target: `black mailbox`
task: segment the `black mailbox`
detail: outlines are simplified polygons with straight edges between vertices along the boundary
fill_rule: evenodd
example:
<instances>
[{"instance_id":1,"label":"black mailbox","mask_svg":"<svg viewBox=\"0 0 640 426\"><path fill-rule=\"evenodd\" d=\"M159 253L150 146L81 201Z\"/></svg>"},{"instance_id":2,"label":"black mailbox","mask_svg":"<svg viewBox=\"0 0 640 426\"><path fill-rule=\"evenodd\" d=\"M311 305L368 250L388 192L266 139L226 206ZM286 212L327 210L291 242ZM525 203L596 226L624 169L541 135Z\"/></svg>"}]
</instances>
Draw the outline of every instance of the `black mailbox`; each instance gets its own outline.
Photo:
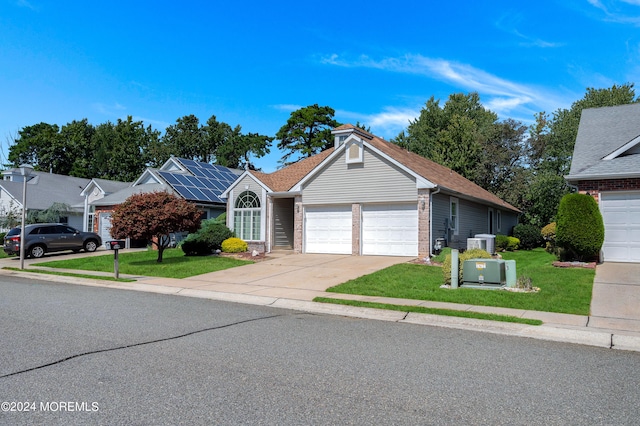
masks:
<instances>
[{"instance_id":1,"label":"black mailbox","mask_svg":"<svg viewBox=\"0 0 640 426\"><path fill-rule=\"evenodd\" d=\"M123 240L112 240L107 242L108 246L109 249L113 250L124 249L126 244L127 243Z\"/></svg>"}]
</instances>

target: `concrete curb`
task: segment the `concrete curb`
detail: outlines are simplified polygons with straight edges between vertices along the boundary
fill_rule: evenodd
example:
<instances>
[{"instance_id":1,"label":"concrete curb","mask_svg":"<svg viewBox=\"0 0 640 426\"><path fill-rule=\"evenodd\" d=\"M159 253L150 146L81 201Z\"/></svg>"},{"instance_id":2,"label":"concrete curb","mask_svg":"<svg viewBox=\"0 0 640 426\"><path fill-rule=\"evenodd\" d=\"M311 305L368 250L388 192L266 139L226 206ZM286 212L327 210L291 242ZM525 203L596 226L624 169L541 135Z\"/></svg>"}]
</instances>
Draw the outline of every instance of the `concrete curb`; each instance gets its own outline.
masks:
<instances>
[{"instance_id":1,"label":"concrete curb","mask_svg":"<svg viewBox=\"0 0 640 426\"><path fill-rule=\"evenodd\" d=\"M591 330L584 327L566 327L544 324L540 326L477 319L435 315L332 304L263 296L220 292L133 282L126 283L93 279L4 270L0 269L0 274L24 277L36 280L145 292L208 299L278 308L318 314L335 315L354 318L388 321L418 325L432 326L512 336L614 349L640 352L640 335L617 334L607 330Z\"/></svg>"}]
</instances>

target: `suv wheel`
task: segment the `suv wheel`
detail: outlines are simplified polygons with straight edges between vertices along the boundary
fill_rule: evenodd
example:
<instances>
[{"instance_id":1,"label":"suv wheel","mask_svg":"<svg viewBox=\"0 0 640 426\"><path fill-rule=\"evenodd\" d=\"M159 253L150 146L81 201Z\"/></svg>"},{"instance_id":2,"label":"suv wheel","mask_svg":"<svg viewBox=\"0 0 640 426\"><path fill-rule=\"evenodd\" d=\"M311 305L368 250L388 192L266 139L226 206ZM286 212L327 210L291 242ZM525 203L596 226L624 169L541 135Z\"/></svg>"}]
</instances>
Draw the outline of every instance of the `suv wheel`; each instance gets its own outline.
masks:
<instances>
[{"instance_id":1,"label":"suv wheel","mask_svg":"<svg viewBox=\"0 0 640 426\"><path fill-rule=\"evenodd\" d=\"M45 250L44 246L38 245L34 245L36 246L32 246L29 250L29 253L30 257L35 258L41 258L45 254Z\"/></svg>"},{"instance_id":2,"label":"suv wheel","mask_svg":"<svg viewBox=\"0 0 640 426\"><path fill-rule=\"evenodd\" d=\"M84 246L84 250L87 252L92 252L96 251L97 247L97 242L94 240L89 240L85 242Z\"/></svg>"}]
</instances>

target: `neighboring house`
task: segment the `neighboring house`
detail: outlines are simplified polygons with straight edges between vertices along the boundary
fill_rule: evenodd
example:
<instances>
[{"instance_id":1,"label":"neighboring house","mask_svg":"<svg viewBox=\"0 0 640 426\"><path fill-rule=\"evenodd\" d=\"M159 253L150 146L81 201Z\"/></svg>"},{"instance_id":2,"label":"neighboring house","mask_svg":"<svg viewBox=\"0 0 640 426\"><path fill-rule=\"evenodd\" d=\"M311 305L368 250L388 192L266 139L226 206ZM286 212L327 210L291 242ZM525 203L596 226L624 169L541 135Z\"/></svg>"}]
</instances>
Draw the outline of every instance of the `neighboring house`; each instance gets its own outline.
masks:
<instances>
[{"instance_id":1,"label":"neighboring house","mask_svg":"<svg viewBox=\"0 0 640 426\"><path fill-rule=\"evenodd\" d=\"M467 238L479 233L508 234L517 223L519 210L453 171L377 137L351 125L342 125L332 132L335 138L334 147L270 174L246 170L221 196L227 197L227 224L241 238L249 242L251 248L269 252L276 249L290 249L304 253L334 253L338 254L424 256L430 254L436 238L446 237L450 246L465 248Z\"/></svg>"},{"instance_id":2,"label":"neighboring house","mask_svg":"<svg viewBox=\"0 0 640 426\"><path fill-rule=\"evenodd\" d=\"M67 216L60 218L60 221L78 229L83 229L84 197L79 194L88 183L89 179L73 177L38 171L33 171L27 180L27 211L34 210L45 210L49 208L55 203L62 203L68 205L70 209ZM0 182L0 214L4 215L10 212L21 214L22 209L23 179L18 169L10 169L3 172L3 178Z\"/></svg>"},{"instance_id":3,"label":"neighboring house","mask_svg":"<svg viewBox=\"0 0 640 426\"><path fill-rule=\"evenodd\" d=\"M631 104L618 106L583 110L576 139L570 172L566 179L571 184L577 187L579 192L593 196L599 204L605 227L605 238L602 252L604 261L621 262L640 262L640 104Z\"/></svg>"},{"instance_id":4,"label":"neighboring house","mask_svg":"<svg viewBox=\"0 0 640 426\"><path fill-rule=\"evenodd\" d=\"M87 202L89 214L93 214L93 230L101 235L104 242L114 239L110 236L111 216L114 207L122 203L133 194L160 191L167 191L194 203L202 210L204 219L214 218L226 211L226 201L220 197L222 193L243 171L181 158L172 157L158 169L150 168L146 169L136 181L116 191L107 194L107 188L101 187L99 181L94 179L95 184L87 186L83 192L85 197L89 197L100 186L104 191L104 196L100 197L100 188L96 193L96 198Z\"/></svg>"},{"instance_id":5,"label":"neighboring house","mask_svg":"<svg viewBox=\"0 0 640 426\"><path fill-rule=\"evenodd\" d=\"M130 182L111 181L104 179L94 178L86 186L81 193L84 198L84 206L83 225L85 231L96 232L100 234L105 242L111 239L109 234L101 232L100 228L96 219L96 205L93 203L119 191L121 191L131 186ZM107 240L104 239L105 235L109 237Z\"/></svg>"}]
</instances>

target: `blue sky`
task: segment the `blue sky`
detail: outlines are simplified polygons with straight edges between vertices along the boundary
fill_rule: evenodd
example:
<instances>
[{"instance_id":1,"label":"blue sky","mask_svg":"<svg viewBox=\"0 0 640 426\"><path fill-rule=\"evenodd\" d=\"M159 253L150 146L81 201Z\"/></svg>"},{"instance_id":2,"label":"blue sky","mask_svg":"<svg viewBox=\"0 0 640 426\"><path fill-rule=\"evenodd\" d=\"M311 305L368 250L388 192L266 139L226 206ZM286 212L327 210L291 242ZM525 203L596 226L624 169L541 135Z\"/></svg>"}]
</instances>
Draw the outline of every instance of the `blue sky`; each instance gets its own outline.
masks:
<instances>
[{"instance_id":1,"label":"blue sky","mask_svg":"<svg viewBox=\"0 0 640 426\"><path fill-rule=\"evenodd\" d=\"M534 113L566 108L583 96L587 87L602 88L640 80L640 0L493 1L489 2L375 1L270 2L256 1L80 1L0 0L0 137L3 160L8 152L8 142L24 126L44 122L61 125L84 118L95 125L130 115L161 131L184 115L195 114L203 123L212 115L232 126L241 124L243 131L274 135L295 109L316 103L334 108L338 122L367 124L375 134L390 140L406 127L432 95L445 101L450 93L477 91L484 105L505 118L531 122ZM266 172L274 171L282 154L274 147L271 154L255 162Z\"/></svg>"}]
</instances>

